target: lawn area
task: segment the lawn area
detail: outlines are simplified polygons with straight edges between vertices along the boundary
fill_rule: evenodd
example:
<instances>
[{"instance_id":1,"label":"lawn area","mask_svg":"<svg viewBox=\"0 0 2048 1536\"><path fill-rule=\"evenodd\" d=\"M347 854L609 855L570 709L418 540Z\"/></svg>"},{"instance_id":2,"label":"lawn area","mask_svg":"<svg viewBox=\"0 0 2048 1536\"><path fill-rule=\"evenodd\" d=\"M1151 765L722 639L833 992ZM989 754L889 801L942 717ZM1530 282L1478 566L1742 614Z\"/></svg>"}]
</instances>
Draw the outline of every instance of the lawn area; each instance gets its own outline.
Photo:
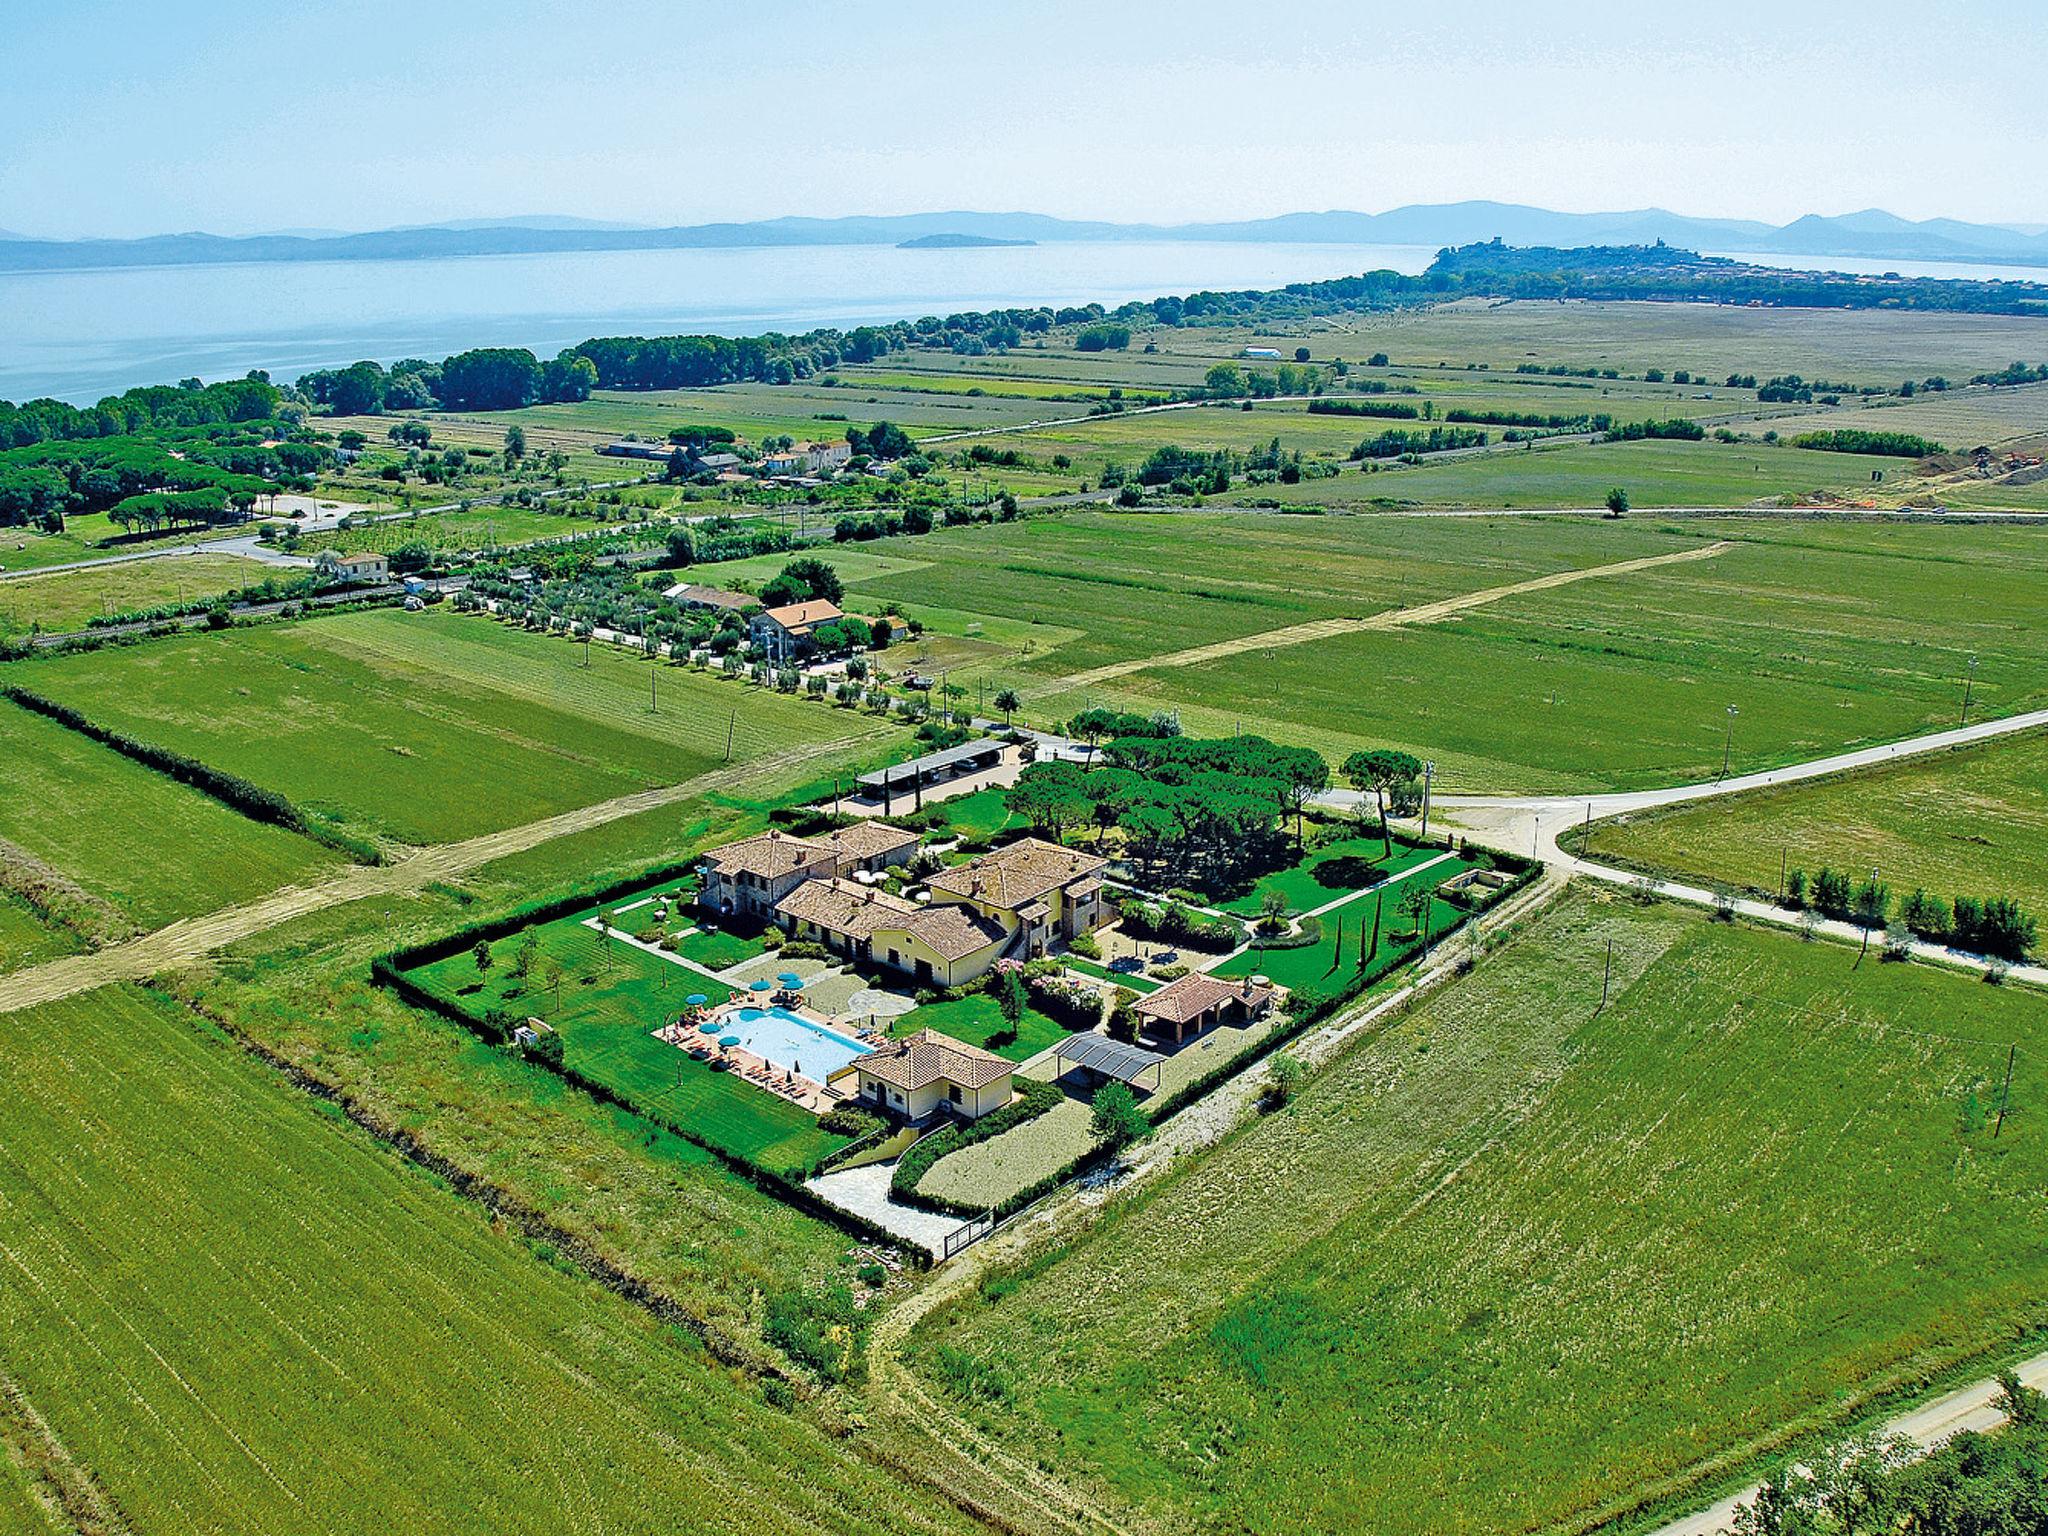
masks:
<instances>
[{"instance_id":1,"label":"lawn area","mask_svg":"<svg viewBox=\"0 0 2048 1536\"><path fill-rule=\"evenodd\" d=\"M1437 850L1410 850L1398 863L1406 871L1318 918L1321 934L1317 943L1289 948L1264 947L1254 938L1251 948L1213 968L1218 976L1266 975L1298 994L1331 993L1358 968L1360 949L1365 948L1368 963L1394 955L1405 956L1421 947L1422 930L1398 905L1414 889L1433 889L1475 863ZM1433 939L1447 933L1468 914L1442 898L1432 898L1426 927ZM1378 951L1370 948L1375 909L1381 914Z\"/></svg>"},{"instance_id":2,"label":"lawn area","mask_svg":"<svg viewBox=\"0 0 2048 1536\"><path fill-rule=\"evenodd\" d=\"M975 994L956 1000L923 1005L897 1018L888 1029L892 1036L903 1037L928 1027L963 1043L986 1049L1010 1061L1023 1061L1057 1043L1070 1033L1053 1019L1027 1006L1016 1028L1016 1039L1006 1044L990 1046L990 1038L1010 1029L992 995Z\"/></svg>"},{"instance_id":3,"label":"lawn area","mask_svg":"<svg viewBox=\"0 0 2048 1536\"><path fill-rule=\"evenodd\" d=\"M457 839L687 778L721 765L731 729L735 765L783 752L887 740L895 728L866 717L673 668L662 669L660 713L648 711L648 663L599 647L583 648L472 616L378 610L296 623L180 637L143 647L59 658L9 669L9 675L103 723L239 774L350 830L422 843Z\"/></svg>"},{"instance_id":4,"label":"lawn area","mask_svg":"<svg viewBox=\"0 0 2048 1536\"><path fill-rule=\"evenodd\" d=\"M481 977L468 950L409 972L410 979L476 1014L500 1008L516 1019L539 1015L562 1034L566 1064L609 1086L634 1103L721 1148L779 1173L806 1171L848 1139L818 1130L816 1116L727 1072L715 1071L650 1033L682 1010L685 997L700 992L719 1002L732 993L701 974L617 940L605 940L582 922L595 911L557 919L532 930L538 941L538 960L529 979L513 974L523 932L492 943L493 966ZM556 963L563 969L559 993L550 982Z\"/></svg>"},{"instance_id":5,"label":"lawn area","mask_svg":"<svg viewBox=\"0 0 2048 1536\"><path fill-rule=\"evenodd\" d=\"M2037 998L1918 967L1854 967L1855 953L1606 894L1569 896L1479 970L1355 1046L1277 1113L1135 1200L1048 1265L1041 1260L923 1326L912 1346L936 1380L983 1385L961 1408L1015 1452L1047 1455L1160 1528L1445 1533L1590 1527L1660 1497L1732 1482L1760 1452L1842 1422L1883 1390L1910 1387L1964 1361L2025 1352L2048 1274L2048 1141L2019 1119L1994 1141L1984 1110L1997 1097L2009 1040L2021 1043L2012 1101L2030 1105L2048 1091L2048 1029ZM1602 1013L1598 977L1611 939L1616 988ZM1940 1022L1936 1034L1886 1021Z\"/></svg>"},{"instance_id":6,"label":"lawn area","mask_svg":"<svg viewBox=\"0 0 2048 1536\"><path fill-rule=\"evenodd\" d=\"M1158 990L1164 983L1138 973L1115 971L1108 966L1082 956L1068 953L1060 957L1069 968L1096 979L1112 982L1141 994Z\"/></svg>"},{"instance_id":7,"label":"lawn area","mask_svg":"<svg viewBox=\"0 0 2048 1536\"><path fill-rule=\"evenodd\" d=\"M823 1432L807 1412L771 1409L753 1380L712 1362L692 1337L598 1287L539 1244L529 1244L222 1039L194 1015L137 990L106 990L0 1019L0 1374L135 1531L368 1532L448 1529L766 1532L952 1530L965 1521Z\"/></svg>"},{"instance_id":8,"label":"lawn area","mask_svg":"<svg viewBox=\"0 0 2048 1536\"><path fill-rule=\"evenodd\" d=\"M700 929L679 939L676 944L676 952L711 970L723 970L767 952L759 934L745 935L726 930L710 931Z\"/></svg>"},{"instance_id":9,"label":"lawn area","mask_svg":"<svg viewBox=\"0 0 2048 1536\"><path fill-rule=\"evenodd\" d=\"M941 802L932 802L943 812L948 827L958 833L991 837L1024 825L1024 819L1009 811L1005 789L987 788Z\"/></svg>"},{"instance_id":10,"label":"lawn area","mask_svg":"<svg viewBox=\"0 0 2048 1536\"><path fill-rule=\"evenodd\" d=\"M2048 528L1742 520L1683 525L1736 541L1717 557L1521 595L1427 626L1361 633L1122 677L1096 699L1146 711L1178 706L1191 733L1228 734L1237 724L1322 749L1334 762L1363 744L1395 744L1438 763L1438 787L1493 791L1639 787L1712 778L1720 772L1728 706L1736 706L1732 766L1739 773L1954 725L1971 656L1977 657L1976 709L1983 715L2017 713L2048 699L2048 629L2032 620L2048 565ZM1079 706L1073 692L1044 701L1050 713Z\"/></svg>"},{"instance_id":11,"label":"lawn area","mask_svg":"<svg viewBox=\"0 0 2048 1536\"><path fill-rule=\"evenodd\" d=\"M1389 859L1383 839L1351 836L1316 848L1297 864L1260 879L1251 889L1237 897L1217 904L1219 910L1257 917L1268 893L1278 893L1287 903L1288 912L1305 912L1342 898L1345 894L1365 889L1436 855L1441 850L1397 844Z\"/></svg>"},{"instance_id":12,"label":"lawn area","mask_svg":"<svg viewBox=\"0 0 2048 1536\"><path fill-rule=\"evenodd\" d=\"M1897 898L1921 886L1946 899L1958 894L2011 896L2029 911L2048 918L2048 733L2034 732L1859 772L1754 792L1693 807L1677 806L1593 826L1593 856L1744 887L1775 898L1783 868L1803 869L1810 875L1824 864L1858 873L1877 867Z\"/></svg>"},{"instance_id":13,"label":"lawn area","mask_svg":"<svg viewBox=\"0 0 2048 1536\"><path fill-rule=\"evenodd\" d=\"M311 839L243 816L202 794L9 701L0 701L0 759L32 770L0 776L0 838L57 870L80 889L85 928L109 937L227 906L340 868L340 857Z\"/></svg>"},{"instance_id":14,"label":"lawn area","mask_svg":"<svg viewBox=\"0 0 2048 1536\"><path fill-rule=\"evenodd\" d=\"M10 579L0 583L0 630L38 626L47 632L84 630L92 618L212 597L259 583L270 577L289 579L299 574L239 556L206 554L116 562L88 568Z\"/></svg>"},{"instance_id":15,"label":"lawn area","mask_svg":"<svg viewBox=\"0 0 2048 1536\"><path fill-rule=\"evenodd\" d=\"M38 962L84 947L74 937L44 921L21 899L10 894L0 898L0 973Z\"/></svg>"}]
</instances>

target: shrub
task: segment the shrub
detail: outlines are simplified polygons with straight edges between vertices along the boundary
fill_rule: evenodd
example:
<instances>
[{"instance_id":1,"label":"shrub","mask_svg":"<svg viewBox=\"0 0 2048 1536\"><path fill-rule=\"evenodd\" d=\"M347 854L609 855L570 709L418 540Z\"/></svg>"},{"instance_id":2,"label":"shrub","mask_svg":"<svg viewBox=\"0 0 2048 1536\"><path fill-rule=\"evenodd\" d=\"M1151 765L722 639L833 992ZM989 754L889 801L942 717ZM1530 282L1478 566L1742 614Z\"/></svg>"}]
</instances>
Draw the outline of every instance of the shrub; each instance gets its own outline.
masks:
<instances>
[{"instance_id":1,"label":"shrub","mask_svg":"<svg viewBox=\"0 0 2048 1536\"><path fill-rule=\"evenodd\" d=\"M857 1138L871 1134L882 1127L883 1123L878 1117L852 1106L842 1106L829 1111L818 1119L819 1128L831 1134Z\"/></svg>"}]
</instances>

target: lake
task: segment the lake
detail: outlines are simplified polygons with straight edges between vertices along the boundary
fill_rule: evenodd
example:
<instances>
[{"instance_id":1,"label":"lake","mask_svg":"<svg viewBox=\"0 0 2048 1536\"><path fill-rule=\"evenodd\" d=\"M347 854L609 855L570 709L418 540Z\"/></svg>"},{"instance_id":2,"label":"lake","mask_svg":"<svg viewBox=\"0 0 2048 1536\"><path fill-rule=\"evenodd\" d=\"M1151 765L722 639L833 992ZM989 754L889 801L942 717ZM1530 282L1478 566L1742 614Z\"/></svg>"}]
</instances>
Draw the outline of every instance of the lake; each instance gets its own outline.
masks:
<instances>
[{"instance_id":1,"label":"lake","mask_svg":"<svg viewBox=\"0 0 2048 1536\"><path fill-rule=\"evenodd\" d=\"M594 335L787 332L1014 306L1118 303L1202 289L1266 288L1383 268L1420 273L1436 253L1422 246L1109 241L1016 247L907 251L889 245L569 253L427 260L247 264L0 275L0 398L19 401L45 395L84 404L135 385L237 376L260 366L280 379L361 359L440 358L475 345L526 346L545 357Z\"/></svg>"},{"instance_id":2,"label":"lake","mask_svg":"<svg viewBox=\"0 0 2048 1536\"><path fill-rule=\"evenodd\" d=\"M1382 269L1420 273L1436 253L1430 246L1104 240L971 249L904 250L891 246L828 246L563 253L426 260L235 264L0 275L0 399L57 398L84 404L135 385L227 377L266 367L280 380L360 359L439 358L475 345L526 346L544 357L595 335L788 332L1011 306L1105 304L1205 289L1267 288ZM1932 276L2048 280L2048 271L2033 268L1730 253L1759 265Z\"/></svg>"}]
</instances>

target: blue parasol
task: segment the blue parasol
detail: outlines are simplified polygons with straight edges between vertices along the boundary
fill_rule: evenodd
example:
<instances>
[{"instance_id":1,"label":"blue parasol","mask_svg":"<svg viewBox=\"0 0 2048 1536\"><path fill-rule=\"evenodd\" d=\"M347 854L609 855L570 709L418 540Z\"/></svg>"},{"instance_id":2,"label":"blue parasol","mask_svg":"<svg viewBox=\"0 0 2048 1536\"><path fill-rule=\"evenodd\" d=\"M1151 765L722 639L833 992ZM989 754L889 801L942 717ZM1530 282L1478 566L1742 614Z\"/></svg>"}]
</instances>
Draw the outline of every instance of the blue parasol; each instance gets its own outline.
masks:
<instances>
[{"instance_id":1,"label":"blue parasol","mask_svg":"<svg viewBox=\"0 0 2048 1536\"><path fill-rule=\"evenodd\" d=\"M740 1043L740 1037L731 1035L720 1038L719 1044L723 1047L737 1047Z\"/></svg>"},{"instance_id":2,"label":"blue parasol","mask_svg":"<svg viewBox=\"0 0 2048 1536\"><path fill-rule=\"evenodd\" d=\"M758 992L765 992L773 989L770 981L764 978L755 981L750 984L751 990Z\"/></svg>"},{"instance_id":3,"label":"blue parasol","mask_svg":"<svg viewBox=\"0 0 2048 1536\"><path fill-rule=\"evenodd\" d=\"M686 999L686 1004L693 1007L701 1007L707 1005L709 998L703 993L692 993Z\"/></svg>"},{"instance_id":4,"label":"blue parasol","mask_svg":"<svg viewBox=\"0 0 2048 1536\"><path fill-rule=\"evenodd\" d=\"M699 1033L710 1034L716 1033L721 1026L715 1021L705 1021L698 1026Z\"/></svg>"},{"instance_id":5,"label":"blue parasol","mask_svg":"<svg viewBox=\"0 0 2048 1536\"><path fill-rule=\"evenodd\" d=\"M802 978L795 973L783 972L778 975L777 980L787 989L799 989L802 985Z\"/></svg>"}]
</instances>

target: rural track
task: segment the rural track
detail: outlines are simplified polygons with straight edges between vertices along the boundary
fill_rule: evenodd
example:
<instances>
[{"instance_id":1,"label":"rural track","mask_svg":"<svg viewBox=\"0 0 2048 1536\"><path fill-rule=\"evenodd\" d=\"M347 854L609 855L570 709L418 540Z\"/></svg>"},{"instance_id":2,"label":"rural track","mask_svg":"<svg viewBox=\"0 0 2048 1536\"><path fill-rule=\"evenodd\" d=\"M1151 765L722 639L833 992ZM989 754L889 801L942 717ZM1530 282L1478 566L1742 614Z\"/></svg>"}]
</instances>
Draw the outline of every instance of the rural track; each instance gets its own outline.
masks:
<instances>
[{"instance_id":1,"label":"rural track","mask_svg":"<svg viewBox=\"0 0 2048 1536\"><path fill-rule=\"evenodd\" d=\"M137 981L195 964L221 949L300 918L360 899L416 890L436 882L455 879L491 862L627 817L741 785L761 772L794 767L845 751L846 741L835 739L720 768L671 785L654 787L461 841L421 847L383 866L354 866L318 883L282 887L256 900L179 921L137 938L88 953L67 956L0 976L0 1014L56 1001L117 982Z\"/></svg>"},{"instance_id":2,"label":"rural track","mask_svg":"<svg viewBox=\"0 0 2048 1536\"><path fill-rule=\"evenodd\" d=\"M1256 651L1293 646L1350 634L1393 630L1430 623L1510 598L1599 578L1625 575L1664 566L1713 558L1733 546L1724 540L1686 550L1553 573L1502 586L1468 592L1411 607L1391 609L1365 616L1316 620L1151 657L1122 661L1032 684L1026 696L1035 697L1097 686L1141 671L1188 666Z\"/></svg>"}]
</instances>

